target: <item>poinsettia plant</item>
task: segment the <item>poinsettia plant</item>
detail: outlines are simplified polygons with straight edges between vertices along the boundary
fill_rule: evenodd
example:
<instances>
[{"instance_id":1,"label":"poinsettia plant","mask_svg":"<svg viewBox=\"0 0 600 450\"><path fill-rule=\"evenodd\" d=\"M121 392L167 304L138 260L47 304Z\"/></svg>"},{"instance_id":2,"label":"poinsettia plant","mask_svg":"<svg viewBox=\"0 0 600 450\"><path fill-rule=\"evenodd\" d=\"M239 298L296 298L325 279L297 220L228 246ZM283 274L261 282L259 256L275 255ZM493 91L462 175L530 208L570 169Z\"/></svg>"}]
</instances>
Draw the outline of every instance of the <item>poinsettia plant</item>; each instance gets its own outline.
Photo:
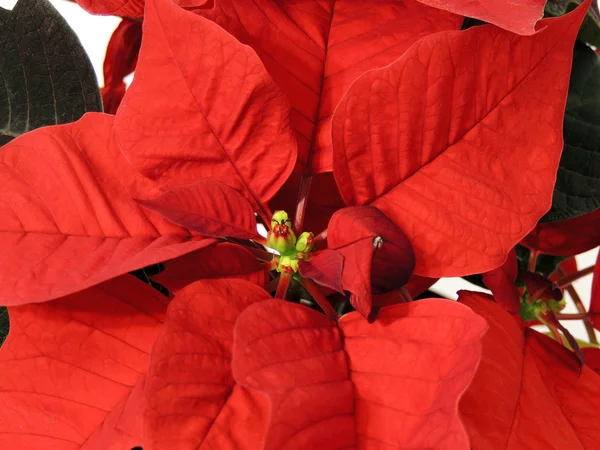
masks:
<instances>
[{"instance_id":1,"label":"poinsettia plant","mask_svg":"<svg viewBox=\"0 0 600 450\"><path fill-rule=\"evenodd\" d=\"M594 329L600 327L600 266L578 268L574 256L600 245L600 59L597 53L597 2L422 0L303 0L80 0L80 5L92 13L123 16L108 46L104 69L105 86L99 91L88 59L70 28L45 0L19 0L13 10L0 12L0 70L6 83L1 95L0 296L11 328L0 351L0 448L14 449L394 449L596 449L600 443L600 356ZM462 276L489 289L491 294L462 290L456 302L427 291L440 278ZM595 271L589 308L571 283ZM590 342L574 339L564 321L583 320ZM578 313L564 313L566 291ZM122 78L135 71L128 90Z\"/></svg>"}]
</instances>

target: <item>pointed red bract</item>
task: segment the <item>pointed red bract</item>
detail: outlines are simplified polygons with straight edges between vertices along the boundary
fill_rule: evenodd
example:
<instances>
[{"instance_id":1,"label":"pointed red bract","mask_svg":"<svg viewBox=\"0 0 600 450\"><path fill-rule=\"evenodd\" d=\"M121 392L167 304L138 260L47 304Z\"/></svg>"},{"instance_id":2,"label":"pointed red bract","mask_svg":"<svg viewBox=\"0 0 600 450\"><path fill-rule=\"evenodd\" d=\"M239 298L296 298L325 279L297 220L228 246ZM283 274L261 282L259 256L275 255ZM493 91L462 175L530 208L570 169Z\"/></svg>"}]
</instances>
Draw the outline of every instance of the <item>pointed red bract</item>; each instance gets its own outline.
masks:
<instances>
[{"instance_id":1,"label":"pointed red bract","mask_svg":"<svg viewBox=\"0 0 600 450\"><path fill-rule=\"evenodd\" d=\"M600 397L600 377L585 365L579 377L579 362L573 353L550 338L528 329L524 337L522 325L485 294L461 291L459 301L468 306L487 320L490 328L483 340L483 356L475 379L461 400L460 409L463 421L469 433L472 448L479 450L494 450L498 449L519 450L524 448L539 449L596 448L600 431L598 418Z\"/></svg>"},{"instance_id":2,"label":"pointed red bract","mask_svg":"<svg viewBox=\"0 0 600 450\"><path fill-rule=\"evenodd\" d=\"M203 448L257 450L262 449L262 443L269 414L269 406L265 395L237 385L232 376L231 365L234 326L239 315L249 305L270 298L264 290L248 282L240 280L211 280L194 283L179 293L170 305L165 323L152 350L146 390L146 409L144 415L145 447L154 450L182 450Z\"/></svg>"},{"instance_id":3,"label":"pointed red bract","mask_svg":"<svg viewBox=\"0 0 600 450\"><path fill-rule=\"evenodd\" d=\"M0 166L0 184L4 187L0 197L0 297L3 305L12 305L49 300L76 292L132 270L175 257L211 244L214 240L192 235L188 230L174 225L155 213L143 210L127 193L129 187L135 185L137 189L156 194L155 186L130 168L112 139L113 116L91 113L73 124L44 128L25 134L2 147Z\"/></svg>"},{"instance_id":4,"label":"pointed red bract","mask_svg":"<svg viewBox=\"0 0 600 450\"><path fill-rule=\"evenodd\" d=\"M488 288L492 291L495 301L499 304L506 310L512 313L518 313L520 306L520 294L515 284L518 274L518 268L516 252L513 248L508 255L506 260L502 266L487 273L483 274L483 281Z\"/></svg>"},{"instance_id":5,"label":"pointed red bract","mask_svg":"<svg viewBox=\"0 0 600 450\"><path fill-rule=\"evenodd\" d=\"M542 253L560 256L571 256L579 254L594 248L600 245L600 208L598 210L588 214L564 221L539 223L523 240L521 244L531 249L537 250Z\"/></svg>"},{"instance_id":6,"label":"pointed red bract","mask_svg":"<svg viewBox=\"0 0 600 450\"><path fill-rule=\"evenodd\" d=\"M169 0L148 0L143 27L144 35L135 77L117 113L115 125L117 140L128 161L142 173L168 189L206 179L217 181L228 185L246 197L266 221L271 219L264 205L277 191L291 173L296 160L296 140L289 124L290 107L284 96L268 74L256 54L214 23L180 8Z\"/></svg>"},{"instance_id":7,"label":"pointed red bract","mask_svg":"<svg viewBox=\"0 0 600 450\"><path fill-rule=\"evenodd\" d=\"M223 237L231 237L243 239L251 239L259 237L253 209L243 196L233 189L224 184L210 180L202 180L192 184L177 188L167 192L159 197L148 201L140 201L141 204L157 212L164 217L175 224L194 231L206 236Z\"/></svg>"},{"instance_id":8,"label":"pointed red bract","mask_svg":"<svg viewBox=\"0 0 600 450\"><path fill-rule=\"evenodd\" d=\"M136 64L141 43L142 29L142 22L134 20L123 19L112 35L107 48L103 66L104 86L101 90L104 108L104 112L111 114L115 114L121 102L126 90L126 86L123 79L128 75L134 71Z\"/></svg>"},{"instance_id":9,"label":"pointed red bract","mask_svg":"<svg viewBox=\"0 0 600 450\"><path fill-rule=\"evenodd\" d=\"M194 282L203 279L230 278L241 278L260 286L264 286L267 278L266 268L250 251L238 245L227 243L221 243L190 253L164 263L166 269L150 278L156 282L164 286L171 292L177 294L177 292Z\"/></svg>"},{"instance_id":10,"label":"pointed red bract","mask_svg":"<svg viewBox=\"0 0 600 450\"><path fill-rule=\"evenodd\" d=\"M310 159L313 174L332 170L330 126L331 115L345 92L358 77L369 70L387 65L397 59L414 43L423 37L439 31L460 29L462 17L422 5L415 0L378 0L370 2L367 8L362 2L327 0L323 1L283 2L272 0L219 0L213 10L202 14L219 24L243 43L252 47L260 57L269 73L288 98L292 106L292 122L298 138L299 148L298 168L304 168Z\"/></svg>"},{"instance_id":11,"label":"pointed red bract","mask_svg":"<svg viewBox=\"0 0 600 450\"><path fill-rule=\"evenodd\" d=\"M138 18L143 16L144 12L145 0L74 0L84 9L92 14L107 15L112 15L133 18Z\"/></svg>"},{"instance_id":12,"label":"pointed red bract","mask_svg":"<svg viewBox=\"0 0 600 450\"><path fill-rule=\"evenodd\" d=\"M382 442L391 448L430 448L454 450L468 448L468 439L458 416L458 400L470 382L479 360L480 340L486 324L467 309L452 301L433 299L383 308L376 323L370 325L357 313L348 314L341 319L339 328L325 316L301 305L272 300L252 305L242 313L235 329L233 372L238 382L266 393L271 401L272 413L264 449L355 448L362 450L381 449Z\"/></svg>"},{"instance_id":13,"label":"pointed red bract","mask_svg":"<svg viewBox=\"0 0 600 450\"><path fill-rule=\"evenodd\" d=\"M532 35L535 31L535 24L543 17L546 0L521 0L517 2L509 0L419 0L417 1L433 7L444 9L453 13L481 20L495 25L515 33L523 35Z\"/></svg>"},{"instance_id":14,"label":"pointed red bract","mask_svg":"<svg viewBox=\"0 0 600 450\"><path fill-rule=\"evenodd\" d=\"M25 450L120 449L141 445L138 409L143 379L149 360L148 354L163 320L166 308L167 298L133 276L126 275L64 298L38 305L26 305L9 308L10 320L10 333L0 352L0 403L0 448Z\"/></svg>"},{"instance_id":15,"label":"pointed red bract","mask_svg":"<svg viewBox=\"0 0 600 450\"><path fill-rule=\"evenodd\" d=\"M407 233L417 256L416 274L433 277L463 275L488 271L502 264L511 248L533 228L541 216L550 208L554 183L562 149L562 125L574 40L587 7L583 5L564 17L545 20L543 30L530 37L522 37L492 26L480 26L461 32L442 32L421 39L396 62L382 69L368 72L353 84L336 110L332 124L334 152L334 174L343 198L348 205L374 205Z\"/></svg>"},{"instance_id":16,"label":"pointed red bract","mask_svg":"<svg viewBox=\"0 0 600 450\"><path fill-rule=\"evenodd\" d=\"M328 228L328 247L343 256L342 285L343 289L351 292L350 300L353 306L366 317L370 316L372 304L371 294L384 293L403 286L409 280L415 265L415 257L410 244L404 233L380 211L372 206L344 208L333 215Z\"/></svg>"},{"instance_id":17,"label":"pointed red bract","mask_svg":"<svg viewBox=\"0 0 600 450\"><path fill-rule=\"evenodd\" d=\"M343 294L343 290L342 276L344 264L344 258L337 250L326 249L317 253L306 261L299 261L299 272L302 277L311 279L321 285L329 288Z\"/></svg>"}]
</instances>

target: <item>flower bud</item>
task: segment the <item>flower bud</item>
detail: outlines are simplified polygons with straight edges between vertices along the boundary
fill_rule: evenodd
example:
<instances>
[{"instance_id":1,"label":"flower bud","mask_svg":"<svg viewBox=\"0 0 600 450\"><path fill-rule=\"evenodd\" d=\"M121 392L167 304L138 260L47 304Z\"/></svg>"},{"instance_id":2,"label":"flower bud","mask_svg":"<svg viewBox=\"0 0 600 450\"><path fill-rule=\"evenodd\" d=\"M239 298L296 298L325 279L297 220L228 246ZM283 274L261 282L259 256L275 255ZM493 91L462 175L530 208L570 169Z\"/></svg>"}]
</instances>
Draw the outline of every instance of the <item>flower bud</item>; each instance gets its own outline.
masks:
<instances>
[{"instance_id":1,"label":"flower bud","mask_svg":"<svg viewBox=\"0 0 600 450\"><path fill-rule=\"evenodd\" d=\"M304 253L308 253L312 250L314 243L314 234L311 232L303 232L298 238L295 246L297 251Z\"/></svg>"},{"instance_id":2,"label":"flower bud","mask_svg":"<svg viewBox=\"0 0 600 450\"><path fill-rule=\"evenodd\" d=\"M294 250L296 242L296 237L292 229L290 219L285 211L276 211L271 222L271 229L268 234L268 246L283 255Z\"/></svg>"},{"instance_id":3,"label":"flower bud","mask_svg":"<svg viewBox=\"0 0 600 450\"><path fill-rule=\"evenodd\" d=\"M277 271L281 273L283 272L288 273L296 273L298 270L298 260L294 258L287 256L283 256L279 259L279 263Z\"/></svg>"}]
</instances>

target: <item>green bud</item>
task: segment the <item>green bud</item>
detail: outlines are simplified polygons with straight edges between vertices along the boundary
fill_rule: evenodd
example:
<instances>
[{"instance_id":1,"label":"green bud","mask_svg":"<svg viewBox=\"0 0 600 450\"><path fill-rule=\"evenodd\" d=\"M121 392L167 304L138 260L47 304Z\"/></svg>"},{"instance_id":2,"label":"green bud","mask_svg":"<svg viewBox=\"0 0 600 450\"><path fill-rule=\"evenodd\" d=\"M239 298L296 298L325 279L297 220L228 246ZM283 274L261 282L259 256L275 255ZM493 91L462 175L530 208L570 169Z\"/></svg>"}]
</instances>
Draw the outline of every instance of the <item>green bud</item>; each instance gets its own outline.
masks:
<instances>
[{"instance_id":1,"label":"green bud","mask_svg":"<svg viewBox=\"0 0 600 450\"><path fill-rule=\"evenodd\" d=\"M287 256L282 256L279 260L277 271L281 273L281 272L290 273L296 273L298 270L298 260L294 258Z\"/></svg>"},{"instance_id":2,"label":"green bud","mask_svg":"<svg viewBox=\"0 0 600 450\"><path fill-rule=\"evenodd\" d=\"M303 232L298 238L295 246L296 250L300 252L307 253L311 251L313 247L314 243L314 234L311 232Z\"/></svg>"},{"instance_id":3,"label":"green bud","mask_svg":"<svg viewBox=\"0 0 600 450\"><path fill-rule=\"evenodd\" d=\"M294 251L296 242L296 237L292 229L291 222L286 212L284 211L276 211L271 222L271 229L268 234L267 239L267 243L269 247L277 251L282 255Z\"/></svg>"}]
</instances>

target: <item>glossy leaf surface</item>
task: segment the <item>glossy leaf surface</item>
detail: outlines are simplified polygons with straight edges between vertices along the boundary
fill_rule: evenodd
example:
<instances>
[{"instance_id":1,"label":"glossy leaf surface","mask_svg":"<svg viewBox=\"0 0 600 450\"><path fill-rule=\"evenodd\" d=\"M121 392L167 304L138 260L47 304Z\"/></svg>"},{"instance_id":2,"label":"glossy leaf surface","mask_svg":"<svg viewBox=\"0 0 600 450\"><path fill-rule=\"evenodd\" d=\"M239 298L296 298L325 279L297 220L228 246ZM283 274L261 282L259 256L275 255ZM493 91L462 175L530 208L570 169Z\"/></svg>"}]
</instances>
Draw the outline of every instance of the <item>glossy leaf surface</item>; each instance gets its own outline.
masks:
<instances>
[{"instance_id":1,"label":"glossy leaf surface","mask_svg":"<svg viewBox=\"0 0 600 450\"><path fill-rule=\"evenodd\" d=\"M394 64L367 73L354 83L336 110L332 125L334 152L334 174L342 196L348 205L370 204L377 207L406 232L415 250L418 275L434 277L460 275L488 271L502 264L510 249L532 229L551 204L552 188L562 149L561 129L574 41L587 4L564 17L545 21L543 31L526 38L491 26L478 26L462 32L443 32L421 39ZM516 171L514 167L526 167L527 171Z\"/></svg>"},{"instance_id":2,"label":"glossy leaf surface","mask_svg":"<svg viewBox=\"0 0 600 450\"><path fill-rule=\"evenodd\" d=\"M71 122L80 118L84 113L92 111L102 111L102 104L97 82L91 63L77 37L67 23L47 0L19 0L12 10L0 9L0 115L0 134L16 136L40 127Z\"/></svg>"},{"instance_id":3,"label":"glossy leaf surface","mask_svg":"<svg viewBox=\"0 0 600 450\"><path fill-rule=\"evenodd\" d=\"M546 0L522 0L518 2L514 2L509 0L499 0L491 2L487 0L417 0L423 3L438 8L444 9L456 14L478 19L521 35L532 35L535 31L535 23L543 17Z\"/></svg>"},{"instance_id":4,"label":"glossy leaf surface","mask_svg":"<svg viewBox=\"0 0 600 450\"><path fill-rule=\"evenodd\" d=\"M217 23L243 43L249 45L256 51L271 76L286 95L292 106L292 123L297 135L299 147L298 168L303 168L311 161L311 173L332 171L330 120L333 112L345 92L358 77L369 70L387 65L397 59L418 39L439 31L460 29L462 17L422 5L415 0L377 0L370 3L367 9L362 3L351 0L336 0L296 2L288 1L261 0L249 2L245 0L223 0L217 2L214 10L202 14Z\"/></svg>"},{"instance_id":5,"label":"glossy leaf surface","mask_svg":"<svg viewBox=\"0 0 600 450\"><path fill-rule=\"evenodd\" d=\"M554 189L552 209L544 216L543 221L554 221L565 220L588 213L600 208L600 56L584 44L576 42L573 58L573 65L563 128L565 144L558 171L556 184Z\"/></svg>"},{"instance_id":6,"label":"glossy leaf surface","mask_svg":"<svg viewBox=\"0 0 600 450\"><path fill-rule=\"evenodd\" d=\"M180 8L169 0L150 0L147 5L143 27L144 37L134 80L127 92L116 116L115 129L118 142L127 160L143 174L168 189L206 179L222 182L241 193L266 220L270 219L263 204L271 198L291 173L296 159L296 141L289 124L290 107L284 96L267 73L256 54L214 23ZM184 29L186 39L180 39Z\"/></svg>"},{"instance_id":7,"label":"glossy leaf surface","mask_svg":"<svg viewBox=\"0 0 600 450\"><path fill-rule=\"evenodd\" d=\"M235 190L224 184L209 180L201 180L193 184L175 188L154 199L139 202L144 206L157 212L162 216L175 224L206 236L221 237L231 237L243 239L250 239L258 237L254 212L251 206L245 198Z\"/></svg>"},{"instance_id":8,"label":"glossy leaf surface","mask_svg":"<svg viewBox=\"0 0 600 450\"><path fill-rule=\"evenodd\" d=\"M147 369L150 349L162 324L167 299L156 291L130 275L126 275L64 298L38 305L24 305L10 308L11 330L8 338L0 351L0 400L4 406L0 409L0 448L33 450L44 449L63 450L100 448L110 450L129 448L141 444L141 433L139 409L144 375Z\"/></svg>"},{"instance_id":9,"label":"glossy leaf surface","mask_svg":"<svg viewBox=\"0 0 600 450\"><path fill-rule=\"evenodd\" d=\"M252 253L241 246L229 243L219 243L184 255L170 261L164 262L165 270L152 277L154 281L164 286L170 291L176 293L193 282L203 279L232 278L241 278L261 286L265 284L267 275L264 267Z\"/></svg>"},{"instance_id":10,"label":"glossy leaf surface","mask_svg":"<svg viewBox=\"0 0 600 450\"><path fill-rule=\"evenodd\" d=\"M113 116L89 113L76 123L37 130L20 137L3 147L0 157L0 183L3 187L0 197L0 297L5 305L45 301L73 293L127 272L201 248L213 242L172 224L155 213L145 211L127 195L127 186L135 184L150 192L155 188L129 167L111 138Z\"/></svg>"},{"instance_id":11,"label":"glossy leaf surface","mask_svg":"<svg viewBox=\"0 0 600 450\"><path fill-rule=\"evenodd\" d=\"M266 393L271 400L272 414L264 449L355 448L362 450L381 449L383 445L396 448L426 448L449 449L468 448L468 440L457 414L457 401L473 376L479 357L479 340L485 328L484 322L458 303L442 300L426 300L382 309L377 322L369 324L357 313L350 313L341 319L339 328L325 316L301 305L271 300L250 306L242 313L235 330L234 360L233 371L238 382Z\"/></svg>"},{"instance_id":12,"label":"glossy leaf surface","mask_svg":"<svg viewBox=\"0 0 600 450\"><path fill-rule=\"evenodd\" d=\"M234 448L242 450L260 449L269 415L268 400L261 394L238 385L233 379L231 368L234 326L239 315L247 306L270 298L264 290L248 282L240 280L212 280L194 283L180 292L169 306L165 327L161 331L152 350L146 390L146 407L144 418L146 444L151 450L169 449L182 450L204 448L225 449Z\"/></svg>"},{"instance_id":13,"label":"glossy leaf surface","mask_svg":"<svg viewBox=\"0 0 600 450\"><path fill-rule=\"evenodd\" d=\"M586 366L579 377L579 362L572 352L546 336L529 329L524 333L521 324L484 294L460 291L459 301L468 306L487 320L490 327L483 339L483 356L476 376L460 403L461 416L470 436L472 448L483 450L537 448L561 450L566 448L587 449L595 448L600 430L599 416L600 382L599 376Z\"/></svg>"}]
</instances>

